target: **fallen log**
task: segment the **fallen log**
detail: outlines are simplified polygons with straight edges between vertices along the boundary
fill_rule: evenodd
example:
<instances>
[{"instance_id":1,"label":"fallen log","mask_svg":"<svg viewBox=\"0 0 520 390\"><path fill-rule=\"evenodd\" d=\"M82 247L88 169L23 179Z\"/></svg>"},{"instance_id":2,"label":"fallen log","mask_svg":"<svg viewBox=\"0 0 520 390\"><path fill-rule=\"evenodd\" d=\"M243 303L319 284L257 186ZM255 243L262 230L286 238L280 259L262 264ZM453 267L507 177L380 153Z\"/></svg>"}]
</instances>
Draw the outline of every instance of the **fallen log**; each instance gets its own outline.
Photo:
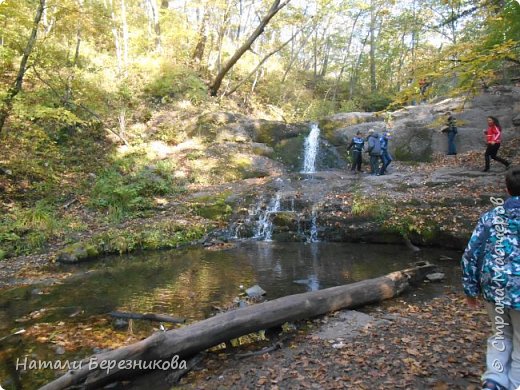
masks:
<instances>
[{"instance_id":1,"label":"fallen log","mask_svg":"<svg viewBox=\"0 0 520 390\"><path fill-rule=\"evenodd\" d=\"M173 388L183 376L193 369L193 367L202 361L204 357L202 354L198 354L188 360L187 359L186 367L181 369L163 370L156 370L150 373L145 373L129 383L126 384L122 383L118 383L117 389L122 390L139 390L143 389L164 390L169 390Z\"/></svg>"},{"instance_id":2,"label":"fallen log","mask_svg":"<svg viewBox=\"0 0 520 390\"><path fill-rule=\"evenodd\" d=\"M144 314L131 312L123 312L115 311L109 313L110 316L116 318L133 319L155 321L159 322L178 323L185 323L185 318L174 317L166 315L161 314L147 313Z\"/></svg>"},{"instance_id":3,"label":"fallen log","mask_svg":"<svg viewBox=\"0 0 520 390\"><path fill-rule=\"evenodd\" d=\"M86 389L94 389L119 380L142 374L142 370L129 369L128 367L142 367L143 362L163 362L173 359L183 359L226 341L246 334L280 325L284 323L310 318L341 309L352 308L392 298L400 294L415 282L423 280L426 274L431 273L435 266L424 262L411 268L395 272L376 278L326 289L288 296L223 313L199 322L177 329L164 332L158 332L139 342L111 351L96 355L96 365L85 365L77 370L72 370L41 388L43 390L59 390L80 384Z\"/></svg>"}]
</instances>

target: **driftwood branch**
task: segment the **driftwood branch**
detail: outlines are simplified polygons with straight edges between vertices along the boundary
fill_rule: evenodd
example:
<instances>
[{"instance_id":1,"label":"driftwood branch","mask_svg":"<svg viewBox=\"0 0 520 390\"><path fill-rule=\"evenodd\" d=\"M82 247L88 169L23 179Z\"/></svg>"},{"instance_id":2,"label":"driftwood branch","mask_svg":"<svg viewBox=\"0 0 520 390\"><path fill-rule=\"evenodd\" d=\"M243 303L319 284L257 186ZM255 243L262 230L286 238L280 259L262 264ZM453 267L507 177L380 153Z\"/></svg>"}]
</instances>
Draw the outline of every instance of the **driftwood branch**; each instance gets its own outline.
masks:
<instances>
[{"instance_id":1,"label":"driftwood branch","mask_svg":"<svg viewBox=\"0 0 520 390\"><path fill-rule=\"evenodd\" d=\"M258 351L248 352L240 354L236 354L237 359L238 358L245 358L253 356L262 355L273 351L282 348L282 344L278 341L277 343L269 347L264 348Z\"/></svg>"},{"instance_id":2,"label":"driftwood branch","mask_svg":"<svg viewBox=\"0 0 520 390\"><path fill-rule=\"evenodd\" d=\"M186 361L186 368L171 370L156 370L150 373L140 376L127 385L123 385L121 388L125 390L140 390L144 389L163 390L169 390L173 388L184 375L185 375L199 363L203 360L204 356L203 354L198 354Z\"/></svg>"},{"instance_id":3,"label":"driftwood branch","mask_svg":"<svg viewBox=\"0 0 520 390\"><path fill-rule=\"evenodd\" d=\"M118 363L165 361L176 357L182 359L234 338L264 329L275 327L287 322L310 318L341 309L352 308L392 298L400 294L413 283L424 279L425 275L431 272L435 267L428 263L423 263L412 268L395 272L376 278L322 290L288 296L224 313L181 328L164 332L158 332L143 340L131 345L96 355L96 359L99 364L95 367L84 366L75 371L70 371L54 381L41 388L45 390L55 390L64 389L80 384L86 389L96 389L110 383L142 374L142 371L131 370L124 367L120 368ZM112 370L107 370L107 365L111 366Z\"/></svg>"},{"instance_id":4,"label":"driftwood branch","mask_svg":"<svg viewBox=\"0 0 520 390\"><path fill-rule=\"evenodd\" d=\"M168 315L149 313L143 314L139 313L127 312L121 312L115 311L109 313L110 316L116 318L133 319L155 321L159 322L178 323L184 323L185 319L184 318L168 316Z\"/></svg>"}]
</instances>

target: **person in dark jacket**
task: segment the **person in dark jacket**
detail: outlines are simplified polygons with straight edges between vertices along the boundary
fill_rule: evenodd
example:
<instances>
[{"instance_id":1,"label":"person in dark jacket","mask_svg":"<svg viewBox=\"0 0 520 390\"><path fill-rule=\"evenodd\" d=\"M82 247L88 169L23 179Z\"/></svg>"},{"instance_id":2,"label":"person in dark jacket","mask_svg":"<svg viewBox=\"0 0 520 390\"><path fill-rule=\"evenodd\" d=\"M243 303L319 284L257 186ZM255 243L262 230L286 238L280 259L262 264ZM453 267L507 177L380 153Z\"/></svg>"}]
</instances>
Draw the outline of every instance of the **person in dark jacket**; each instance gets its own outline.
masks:
<instances>
[{"instance_id":1,"label":"person in dark jacket","mask_svg":"<svg viewBox=\"0 0 520 390\"><path fill-rule=\"evenodd\" d=\"M390 133L386 130L381 137L380 140L381 151L382 165L380 171L379 170L380 175L384 175L388 166L391 162L393 160L389 153L388 148L388 144L390 137Z\"/></svg>"},{"instance_id":2,"label":"person in dark jacket","mask_svg":"<svg viewBox=\"0 0 520 390\"><path fill-rule=\"evenodd\" d=\"M379 140L379 136L373 129L369 129L369 134L367 140L368 145L367 152L369 153L370 159L371 171L371 175L379 175L380 173L379 161L381 160L381 145Z\"/></svg>"},{"instance_id":3,"label":"person in dark jacket","mask_svg":"<svg viewBox=\"0 0 520 390\"><path fill-rule=\"evenodd\" d=\"M362 158L362 152L364 148L364 144L365 140L363 139L361 131L357 131L355 138L354 136L347 150L349 151L353 148L353 151L351 171L355 171L357 168L357 172L361 172Z\"/></svg>"},{"instance_id":4,"label":"person in dark jacket","mask_svg":"<svg viewBox=\"0 0 520 390\"><path fill-rule=\"evenodd\" d=\"M447 116L447 125L442 131L447 134L448 138L448 151L447 155L455 155L457 154L455 142L456 134L457 136L458 131L456 123L456 119L453 117L452 113L448 111L446 114Z\"/></svg>"},{"instance_id":5,"label":"person in dark jacket","mask_svg":"<svg viewBox=\"0 0 520 390\"><path fill-rule=\"evenodd\" d=\"M520 388L520 167L514 167L506 173L506 188L511 197L505 201L500 198L490 198L495 207L481 216L462 257L463 285L467 305L471 308L478 308L478 297L482 294L492 325L492 336L488 339L486 359L487 369L483 376L483 389L511 390Z\"/></svg>"},{"instance_id":6,"label":"person in dark jacket","mask_svg":"<svg viewBox=\"0 0 520 390\"><path fill-rule=\"evenodd\" d=\"M488 127L484 132L486 139L487 147L485 153L485 168L483 172L489 171L490 167L490 160L491 158L504 164L507 168L511 164L506 160L496 155L500 147L501 143L501 137L502 129L497 118L490 116L487 119Z\"/></svg>"}]
</instances>

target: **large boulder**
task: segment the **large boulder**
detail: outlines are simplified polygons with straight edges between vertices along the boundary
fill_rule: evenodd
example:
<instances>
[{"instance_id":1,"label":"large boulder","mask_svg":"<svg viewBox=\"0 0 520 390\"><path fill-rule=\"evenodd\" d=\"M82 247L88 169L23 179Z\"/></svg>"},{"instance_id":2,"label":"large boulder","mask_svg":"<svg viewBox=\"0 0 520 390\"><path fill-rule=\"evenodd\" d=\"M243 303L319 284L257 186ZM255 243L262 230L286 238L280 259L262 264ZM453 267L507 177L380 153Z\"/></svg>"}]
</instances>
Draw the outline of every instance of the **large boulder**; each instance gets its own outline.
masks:
<instances>
[{"instance_id":1,"label":"large boulder","mask_svg":"<svg viewBox=\"0 0 520 390\"><path fill-rule=\"evenodd\" d=\"M520 127L520 113L518 114L513 118L512 122L515 127Z\"/></svg>"},{"instance_id":2,"label":"large boulder","mask_svg":"<svg viewBox=\"0 0 520 390\"><path fill-rule=\"evenodd\" d=\"M434 153L446 153L448 148L447 134L441 132L446 122L446 112L451 111L457 120L458 132L456 139L457 151L462 152L485 149L485 142L483 132L487 125L486 118L491 115L498 118L503 128L503 143L507 143L511 138L518 135L515 122L520 123L519 113L520 109L520 87L504 87L498 91L492 90L465 101L461 98L447 99L433 103L405 107L397 111L390 113L392 120L392 139L389 145L390 151L398 160L429 161Z\"/></svg>"},{"instance_id":3,"label":"large boulder","mask_svg":"<svg viewBox=\"0 0 520 390\"><path fill-rule=\"evenodd\" d=\"M381 121L384 119L377 114L370 112L351 112L347 113L339 113L319 120L319 126L322 132L322 136L334 145L342 143L341 132L338 133L337 130L345 129L345 128L364 123Z\"/></svg>"},{"instance_id":4,"label":"large boulder","mask_svg":"<svg viewBox=\"0 0 520 390\"><path fill-rule=\"evenodd\" d=\"M264 143L270 146L274 146L280 142L280 141L308 134L310 130L309 124L302 123L296 124L289 124L277 121L269 121L261 119L259 120L252 120L243 124L246 128L250 130L253 135L254 142Z\"/></svg>"}]
</instances>

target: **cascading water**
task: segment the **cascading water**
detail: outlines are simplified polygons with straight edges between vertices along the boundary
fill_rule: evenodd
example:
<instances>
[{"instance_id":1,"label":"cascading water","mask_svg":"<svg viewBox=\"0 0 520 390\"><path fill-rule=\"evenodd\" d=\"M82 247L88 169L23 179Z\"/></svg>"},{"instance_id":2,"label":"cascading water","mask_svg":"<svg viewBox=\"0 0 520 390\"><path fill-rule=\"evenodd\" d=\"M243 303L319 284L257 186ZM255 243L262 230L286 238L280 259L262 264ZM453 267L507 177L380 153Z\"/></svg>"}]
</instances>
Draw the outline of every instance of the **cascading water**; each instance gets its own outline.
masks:
<instances>
[{"instance_id":1,"label":"cascading water","mask_svg":"<svg viewBox=\"0 0 520 390\"><path fill-rule=\"evenodd\" d=\"M317 225L317 212L315 208L313 207L312 211L311 222L310 234L307 240L307 242L311 243L315 242L319 242L318 238Z\"/></svg>"},{"instance_id":2,"label":"cascading water","mask_svg":"<svg viewBox=\"0 0 520 390\"><path fill-rule=\"evenodd\" d=\"M311 243L318 242L317 213L316 207L312 206L311 221L301 218L310 215L305 210L305 206L302 207L301 202L298 202L298 207L295 203L295 198L287 196L288 192L286 187L290 187L290 180L285 180L279 178L274 181L278 187L278 193L270 200L268 205L265 207L265 198L261 198L257 204L248 210L248 214L242 221L238 222L231 227L231 234L233 238L238 239L242 237L252 237L258 240L271 241L273 236L273 214L283 211L294 213L294 217L296 221L297 231L293 232L295 238ZM320 130L317 124L313 124L309 134L306 138L304 144L304 165L301 173L311 174L316 172L316 161L318 156L320 139ZM281 208L281 201L282 195L285 208Z\"/></svg>"},{"instance_id":3,"label":"cascading water","mask_svg":"<svg viewBox=\"0 0 520 390\"><path fill-rule=\"evenodd\" d=\"M273 224L271 219L271 215L276 212L280 211L280 195L276 194L275 198L272 199L269 205L265 210L259 211L259 218L257 222L255 233L254 237L268 241L272 240Z\"/></svg>"},{"instance_id":4,"label":"cascading water","mask_svg":"<svg viewBox=\"0 0 520 390\"><path fill-rule=\"evenodd\" d=\"M304 163L302 173L314 173L316 168L315 169L316 159L318 154L319 148L319 142L320 130L317 124L312 124L310 133L306 138L304 144Z\"/></svg>"}]
</instances>

